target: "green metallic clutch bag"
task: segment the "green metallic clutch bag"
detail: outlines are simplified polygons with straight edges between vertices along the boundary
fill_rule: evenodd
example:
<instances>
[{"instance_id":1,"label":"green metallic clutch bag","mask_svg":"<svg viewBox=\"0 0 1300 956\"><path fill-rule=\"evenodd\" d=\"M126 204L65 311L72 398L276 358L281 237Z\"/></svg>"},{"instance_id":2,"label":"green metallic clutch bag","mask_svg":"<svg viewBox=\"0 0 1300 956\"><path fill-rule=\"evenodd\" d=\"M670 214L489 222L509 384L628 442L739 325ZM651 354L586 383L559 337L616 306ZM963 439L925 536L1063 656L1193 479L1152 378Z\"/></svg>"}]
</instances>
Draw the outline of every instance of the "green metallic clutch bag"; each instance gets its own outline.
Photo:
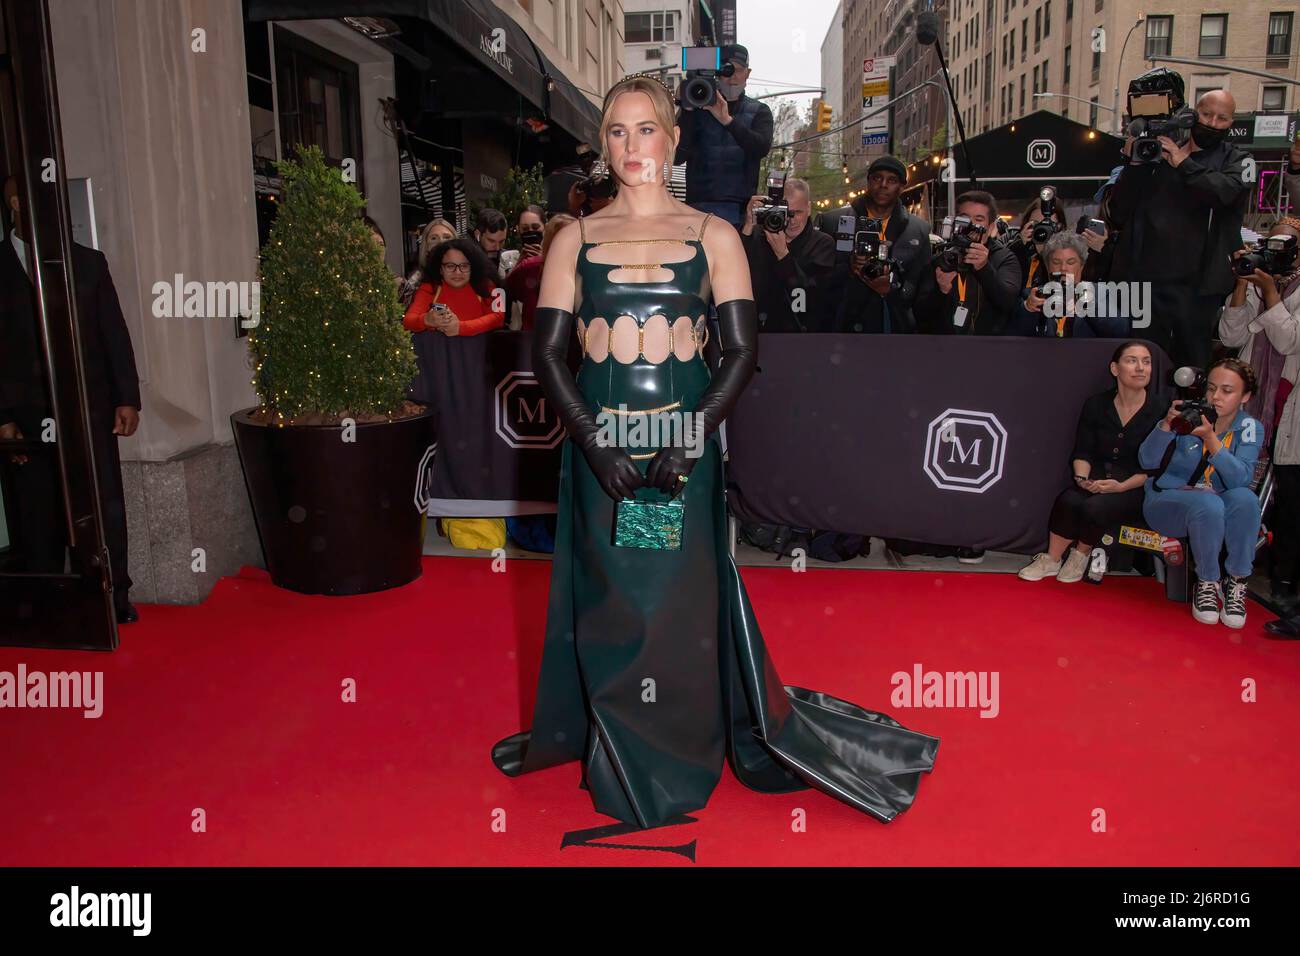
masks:
<instances>
[{"instance_id":1,"label":"green metallic clutch bag","mask_svg":"<svg viewBox=\"0 0 1300 956\"><path fill-rule=\"evenodd\" d=\"M679 495L664 501L657 501L638 499L621 499L616 502L612 542L616 546L668 550L681 550L684 521L684 499Z\"/></svg>"}]
</instances>

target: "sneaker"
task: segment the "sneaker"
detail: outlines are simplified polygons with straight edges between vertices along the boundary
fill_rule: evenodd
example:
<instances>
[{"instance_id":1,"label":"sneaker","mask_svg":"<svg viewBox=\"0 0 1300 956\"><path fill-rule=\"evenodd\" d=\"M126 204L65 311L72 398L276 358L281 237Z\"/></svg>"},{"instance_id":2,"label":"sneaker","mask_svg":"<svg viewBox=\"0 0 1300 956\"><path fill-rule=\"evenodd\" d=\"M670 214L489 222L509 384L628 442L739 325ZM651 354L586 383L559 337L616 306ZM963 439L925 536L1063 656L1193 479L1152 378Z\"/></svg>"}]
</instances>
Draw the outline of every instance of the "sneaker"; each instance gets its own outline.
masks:
<instances>
[{"instance_id":1,"label":"sneaker","mask_svg":"<svg viewBox=\"0 0 1300 956\"><path fill-rule=\"evenodd\" d=\"M1029 581L1039 581L1045 577L1057 574L1061 569L1062 564L1060 560L1051 558L1047 553L1040 553L1035 555L1031 563L1020 570L1018 575L1021 579Z\"/></svg>"},{"instance_id":2,"label":"sneaker","mask_svg":"<svg viewBox=\"0 0 1300 956\"><path fill-rule=\"evenodd\" d=\"M957 554L957 558L960 563L975 564L983 562L985 555L985 551L967 548L959 548Z\"/></svg>"},{"instance_id":3,"label":"sneaker","mask_svg":"<svg viewBox=\"0 0 1300 956\"><path fill-rule=\"evenodd\" d=\"M1195 586L1193 600L1193 616L1199 623L1213 624L1219 621L1219 582L1198 580Z\"/></svg>"},{"instance_id":4,"label":"sneaker","mask_svg":"<svg viewBox=\"0 0 1300 956\"><path fill-rule=\"evenodd\" d=\"M1081 553L1077 549L1071 548L1065 561L1057 575L1057 581L1064 583L1076 583L1082 580L1089 561L1089 556Z\"/></svg>"},{"instance_id":5,"label":"sneaker","mask_svg":"<svg viewBox=\"0 0 1300 956\"><path fill-rule=\"evenodd\" d=\"M1220 622L1229 627L1240 628L1244 626L1246 615L1247 579L1228 575L1224 577L1222 586L1223 598L1223 608L1219 615Z\"/></svg>"}]
</instances>

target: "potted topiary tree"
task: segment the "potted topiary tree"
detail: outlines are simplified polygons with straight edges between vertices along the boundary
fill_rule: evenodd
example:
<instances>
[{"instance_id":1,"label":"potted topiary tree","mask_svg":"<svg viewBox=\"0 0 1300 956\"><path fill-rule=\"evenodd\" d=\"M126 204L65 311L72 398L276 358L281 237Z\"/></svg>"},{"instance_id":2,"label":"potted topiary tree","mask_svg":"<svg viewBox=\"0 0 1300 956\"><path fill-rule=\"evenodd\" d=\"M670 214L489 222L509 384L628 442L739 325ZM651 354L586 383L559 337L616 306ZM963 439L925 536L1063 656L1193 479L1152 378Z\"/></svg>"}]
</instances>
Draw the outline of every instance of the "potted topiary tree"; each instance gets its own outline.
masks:
<instances>
[{"instance_id":1,"label":"potted topiary tree","mask_svg":"<svg viewBox=\"0 0 1300 956\"><path fill-rule=\"evenodd\" d=\"M362 593L403 585L420 576L423 518L414 501L420 463L433 438L432 413L405 398L417 365L408 332L404 330L395 281L360 213L364 201L356 189L326 163L319 148L298 149L297 159L277 163L285 195L259 264L260 316L248 339L259 406L232 414L234 434L268 570L276 585L303 593L340 595Z\"/></svg>"}]
</instances>

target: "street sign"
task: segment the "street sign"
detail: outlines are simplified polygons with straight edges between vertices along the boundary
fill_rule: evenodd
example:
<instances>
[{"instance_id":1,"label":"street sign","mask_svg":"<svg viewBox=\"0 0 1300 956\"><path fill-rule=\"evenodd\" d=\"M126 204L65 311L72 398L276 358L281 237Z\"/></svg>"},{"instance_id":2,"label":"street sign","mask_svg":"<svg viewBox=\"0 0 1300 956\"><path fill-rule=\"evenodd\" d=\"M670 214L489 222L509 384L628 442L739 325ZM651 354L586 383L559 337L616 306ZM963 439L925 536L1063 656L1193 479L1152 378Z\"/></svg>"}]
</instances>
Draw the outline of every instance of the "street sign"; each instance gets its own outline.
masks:
<instances>
[{"instance_id":1,"label":"street sign","mask_svg":"<svg viewBox=\"0 0 1300 956\"><path fill-rule=\"evenodd\" d=\"M863 59L862 90L862 107L864 115L884 105L891 97L891 71L897 61L895 56L869 58ZM887 145L889 141L889 110L882 110L875 115L865 120L860 127L862 146Z\"/></svg>"}]
</instances>

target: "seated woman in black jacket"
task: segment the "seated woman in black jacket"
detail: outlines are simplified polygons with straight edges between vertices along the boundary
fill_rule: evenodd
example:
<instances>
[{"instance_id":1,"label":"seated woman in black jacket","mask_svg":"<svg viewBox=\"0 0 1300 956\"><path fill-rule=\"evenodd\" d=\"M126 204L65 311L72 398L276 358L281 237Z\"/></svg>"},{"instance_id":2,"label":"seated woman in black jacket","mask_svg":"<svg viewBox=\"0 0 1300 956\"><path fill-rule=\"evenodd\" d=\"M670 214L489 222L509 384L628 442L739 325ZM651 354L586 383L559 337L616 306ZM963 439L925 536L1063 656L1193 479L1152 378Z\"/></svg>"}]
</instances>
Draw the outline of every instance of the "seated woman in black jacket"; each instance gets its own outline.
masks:
<instances>
[{"instance_id":1,"label":"seated woman in black jacket","mask_svg":"<svg viewBox=\"0 0 1300 956\"><path fill-rule=\"evenodd\" d=\"M1049 519L1049 551L1037 554L1018 576L1032 582L1054 574L1060 582L1073 583L1082 580L1091 550L1100 543L1103 535L1123 522L1143 525L1144 482L1147 476L1138 467L1138 448L1166 411L1148 388L1152 372L1152 356L1146 343L1129 340L1116 349L1109 367L1117 387L1087 399L1080 415L1072 458L1073 484L1058 496Z\"/></svg>"}]
</instances>

